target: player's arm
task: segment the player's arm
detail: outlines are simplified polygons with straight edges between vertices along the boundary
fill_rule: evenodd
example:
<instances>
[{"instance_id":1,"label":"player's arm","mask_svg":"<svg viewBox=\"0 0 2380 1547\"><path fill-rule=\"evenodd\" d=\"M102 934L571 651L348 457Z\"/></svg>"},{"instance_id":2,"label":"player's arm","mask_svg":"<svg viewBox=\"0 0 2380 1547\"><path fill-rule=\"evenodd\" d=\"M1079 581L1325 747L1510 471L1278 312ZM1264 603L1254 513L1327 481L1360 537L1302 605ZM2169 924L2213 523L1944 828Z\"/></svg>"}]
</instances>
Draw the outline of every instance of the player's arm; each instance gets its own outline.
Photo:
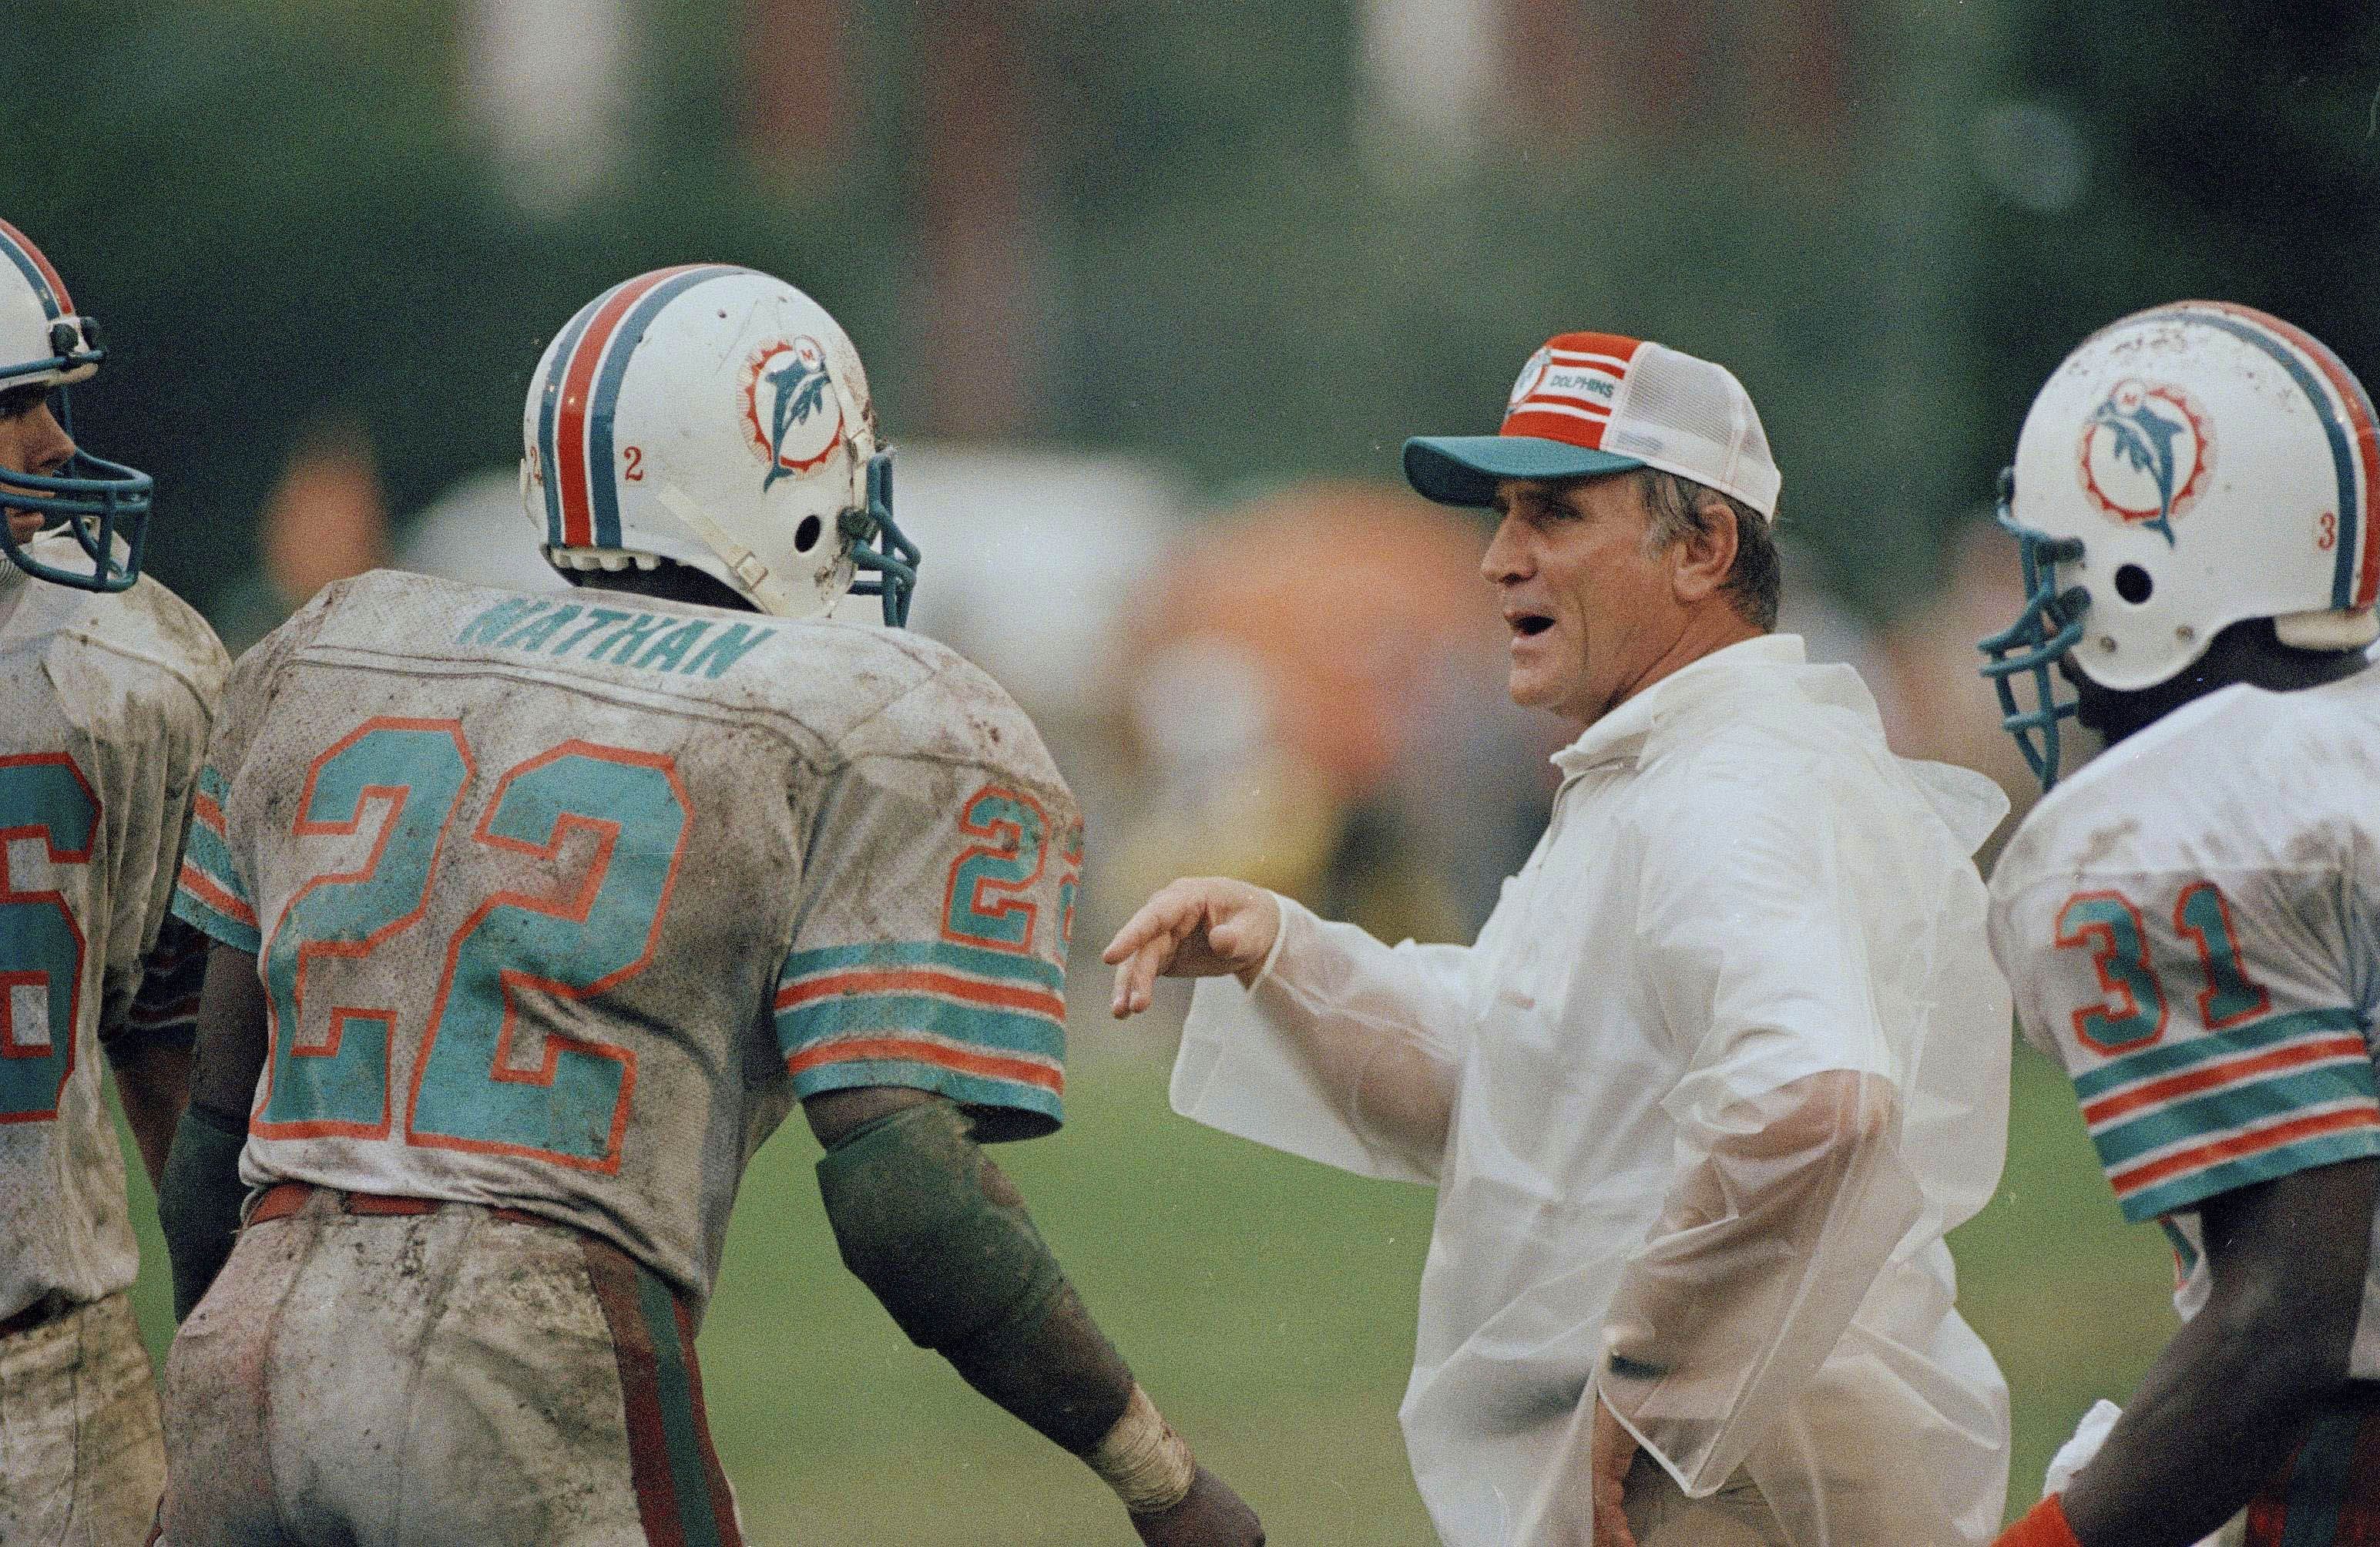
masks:
<instances>
[{"instance_id":1,"label":"player's arm","mask_svg":"<svg viewBox=\"0 0 2380 1547\"><path fill-rule=\"evenodd\" d=\"M246 1140L247 1118L268 1050L267 1005L253 953L218 942L208 951L187 1106L180 1116L159 1180L159 1213L172 1266L176 1320L188 1316L227 1260L238 1230L245 1189L238 1176L238 1159Z\"/></svg>"},{"instance_id":2,"label":"player's arm","mask_svg":"<svg viewBox=\"0 0 2380 1547\"><path fill-rule=\"evenodd\" d=\"M919 1089L866 1086L823 1092L804 1098L805 1114L827 1153L818 1167L821 1194L844 1263L873 1292L913 1342L941 1353L975 1389L1089 1465L1123 1498L1140 1540L1151 1544L1261 1544L1265 1536L1252 1510L1201 1466L1138 1387L1122 1357L1096 1324L1031 1222L1016 1187L974 1142L971 1121L946 1097Z\"/></svg>"},{"instance_id":3,"label":"player's arm","mask_svg":"<svg viewBox=\"0 0 2380 1547\"><path fill-rule=\"evenodd\" d=\"M1122 927L1101 955L1116 970L1111 1010L1119 1020L1148 1009L1156 978L1234 975L1296 1032L1292 1045L1317 1084L1352 1121L1412 1153L1435 1155L1444 1148L1459 1061L1444 1041L1449 1029L1467 1023L1468 1011L1411 958L1414 947L1390 948L1350 925L1325 923L1263 888L1223 876L1176 879L1154 894ZM1439 954L1462 948L1432 947Z\"/></svg>"},{"instance_id":4,"label":"player's arm","mask_svg":"<svg viewBox=\"0 0 2380 1547\"><path fill-rule=\"evenodd\" d=\"M187 1103L196 1012L208 949L207 938L183 921L168 915L161 925L155 945L142 963L140 985L114 1024L101 1028L101 1042L115 1081L118 1099L152 1185L160 1182L174 1130Z\"/></svg>"},{"instance_id":5,"label":"player's arm","mask_svg":"<svg viewBox=\"0 0 2380 1547\"><path fill-rule=\"evenodd\" d=\"M2208 1302L2164 1348L2102 1448L2058 1501L2046 1502L2003 1541L2056 1543L2054 1517L2062 1504L2065 1523L2083 1547L2180 1547L2210 1533L2249 1502L2299 1445L2318 1407L2347 1382L2349 1353L2362 1299L2380 1160L2361 1159L2299 1171L2208 1198L2199 1204L2212 1284Z\"/></svg>"}]
</instances>

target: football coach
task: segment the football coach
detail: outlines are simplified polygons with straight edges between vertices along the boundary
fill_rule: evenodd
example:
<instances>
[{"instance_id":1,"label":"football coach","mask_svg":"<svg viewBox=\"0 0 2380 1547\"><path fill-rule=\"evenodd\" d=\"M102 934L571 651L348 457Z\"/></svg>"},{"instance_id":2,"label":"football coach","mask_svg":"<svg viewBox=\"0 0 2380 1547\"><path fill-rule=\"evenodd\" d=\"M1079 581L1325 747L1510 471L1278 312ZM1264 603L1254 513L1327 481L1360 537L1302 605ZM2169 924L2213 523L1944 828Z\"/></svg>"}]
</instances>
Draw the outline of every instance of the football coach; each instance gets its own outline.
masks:
<instances>
[{"instance_id":1,"label":"football coach","mask_svg":"<svg viewBox=\"0 0 2380 1547\"><path fill-rule=\"evenodd\" d=\"M1472 946L1390 945L1244 882L1179 879L1152 896L1108 947L1119 1017L1147 1009L1157 975L1201 976L1171 1087L1175 1110L1210 1126L1365 1175L1433 1184L1439 1193L1402 1422L1419 1490L1451 1547L1591 1543L1869 1547L1988 1541L2003 1514L2009 1437L2006 1388L1987 1350L1958 1314L1946 1234L1990 1197L2005 1152L2010 1002L1985 943L1985 895L1971 857L2007 808L1982 776L1892 755L1871 695L1850 667L1807 663L1800 638L1778 634L1777 468L1750 397L1729 370L1651 342L1583 332L1554 337L1524 366L1498 435L1410 440L1403 469L1423 496L1493 513L1481 574L1510 634L1510 695L1575 724L1545 835Z\"/></svg>"}]
</instances>

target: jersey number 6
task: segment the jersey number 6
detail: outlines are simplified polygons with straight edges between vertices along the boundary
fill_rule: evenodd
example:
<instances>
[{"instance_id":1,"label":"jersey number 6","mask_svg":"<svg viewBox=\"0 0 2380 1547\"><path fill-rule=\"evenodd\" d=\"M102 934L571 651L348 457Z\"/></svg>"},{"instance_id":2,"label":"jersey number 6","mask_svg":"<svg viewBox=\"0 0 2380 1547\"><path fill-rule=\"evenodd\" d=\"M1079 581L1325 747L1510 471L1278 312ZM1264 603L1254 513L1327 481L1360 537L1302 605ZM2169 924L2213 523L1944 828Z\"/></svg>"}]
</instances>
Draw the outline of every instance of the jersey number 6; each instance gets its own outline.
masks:
<instances>
[{"instance_id":1,"label":"jersey number 6","mask_svg":"<svg viewBox=\"0 0 2380 1547\"><path fill-rule=\"evenodd\" d=\"M523 761L499 778L469 840L488 849L551 863L575 830L596 840L583 873L531 892L503 889L485 899L450 937L407 1091L404 1138L419 1146L527 1155L584 1169L616 1171L636 1068L633 1050L548 1032L540 1059L523 1068L513 1050L523 988L570 999L603 992L650 963L682 856L688 816L686 792L669 758L572 740ZM476 764L455 721L376 719L318 757L299 799L298 835L353 836L371 827L370 851L353 869L318 874L296 891L267 936L261 963L273 1022L265 1093L250 1125L266 1138L342 1135L384 1138L394 1130L391 1043L398 1011L394 1005L324 1004L308 991L309 966L324 958L361 958L421 920Z\"/></svg>"},{"instance_id":2,"label":"jersey number 6","mask_svg":"<svg viewBox=\"0 0 2380 1547\"><path fill-rule=\"evenodd\" d=\"M10 871L11 846L25 840L38 842L50 866L88 864L100 813L99 801L70 757L63 752L0 756L0 1124L54 1120L64 1086L72 1070L85 956L85 937L64 894L56 889L26 889Z\"/></svg>"}]
</instances>

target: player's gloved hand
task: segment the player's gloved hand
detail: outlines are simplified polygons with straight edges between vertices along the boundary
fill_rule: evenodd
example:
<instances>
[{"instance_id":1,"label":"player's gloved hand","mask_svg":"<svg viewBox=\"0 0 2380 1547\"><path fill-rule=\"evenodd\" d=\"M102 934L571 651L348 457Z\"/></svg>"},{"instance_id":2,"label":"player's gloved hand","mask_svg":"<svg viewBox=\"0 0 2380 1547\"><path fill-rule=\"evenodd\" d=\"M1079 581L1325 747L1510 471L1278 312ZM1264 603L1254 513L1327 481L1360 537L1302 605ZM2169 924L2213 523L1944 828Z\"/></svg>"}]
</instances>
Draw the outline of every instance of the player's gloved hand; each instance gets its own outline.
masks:
<instances>
[{"instance_id":1,"label":"player's gloved hand","mask_svg":"<svg viewBox=\"0 0 2380 1547\"><path fill-rule=\"evenodd\" d=\"M1148 1009L1155 979L1160 975L1192 977L1238 973L1245 984L1264 965L1281 928L1281 909L1272 892L1223 876L1178 879L1156 892L1124 925L1102 954L1102 961L1117 968L1111 1011L1119 1020Z\"/></svg>"},{"instance_id":2,"label":"player's gloved hand","mask_svg":"<svg viewBox=\"0 0 2380 1547\"><path fill-rule=\"evenodd\" d=\"M1255 1513L1229 1486L1201 1465L1197 1468L1189 1492L1177 1504L1159 1514L1132 1516L1132 1522L1140 1541L1148 1547L1263 1547L1267 1535Z\"/></svg>"}]
</instances>

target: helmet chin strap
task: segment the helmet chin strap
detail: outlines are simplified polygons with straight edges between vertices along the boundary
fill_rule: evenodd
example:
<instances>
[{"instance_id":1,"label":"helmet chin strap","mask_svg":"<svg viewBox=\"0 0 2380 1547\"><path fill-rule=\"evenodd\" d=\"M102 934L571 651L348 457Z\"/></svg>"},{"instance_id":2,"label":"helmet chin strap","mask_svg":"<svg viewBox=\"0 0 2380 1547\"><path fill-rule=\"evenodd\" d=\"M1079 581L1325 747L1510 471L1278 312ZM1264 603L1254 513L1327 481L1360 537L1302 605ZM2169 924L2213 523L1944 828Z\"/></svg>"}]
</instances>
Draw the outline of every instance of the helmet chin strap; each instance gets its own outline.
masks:
<instances>
[{"instance_id":1,"label":"helmet chin strap","mask_svg":"<svg viewBox=\"0 0 2380 1547\"><path fill-rule=\"evenodd\" d=\"M2380 610L2368 608L2355 610L2324 610L2277 615L2274 619L2276 635L2281 644L2298 649L2325 652L2363 648L2380 639Z\"/></svg>"},{"instance_id":2,"label":"helmet chin strap","mask_svg":"<svg viewBox=\"0 0 2380 1547\"><path fill-rule=\"evenodd\" d=\"M657 500L705 542L727 567L747 594L768 613L787 618L804 616L817 609L798 607L794 594L780 573L771 572L759 556L730 536L700 503L666 480L654 490Z\"/></svg>"}]
</instances>

